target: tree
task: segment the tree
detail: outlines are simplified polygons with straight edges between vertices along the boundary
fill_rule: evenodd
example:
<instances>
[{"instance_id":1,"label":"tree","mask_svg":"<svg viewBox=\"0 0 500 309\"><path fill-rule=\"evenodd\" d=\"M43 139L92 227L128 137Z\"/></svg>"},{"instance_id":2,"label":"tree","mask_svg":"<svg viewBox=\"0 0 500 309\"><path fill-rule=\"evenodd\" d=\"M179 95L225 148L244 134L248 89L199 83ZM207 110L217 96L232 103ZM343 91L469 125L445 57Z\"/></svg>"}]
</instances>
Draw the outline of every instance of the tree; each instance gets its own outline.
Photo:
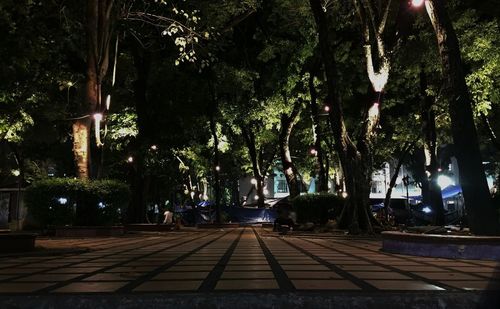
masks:
<instances>
[{"instance_id":1,"label":"tree","mask_svg":"<svg viewBox=\"0 0 500 309\"><path fill-rule=\"evenodd\" d=\"M463 71L459 42L443 1L439 0L427 0L425 3L426 9L435 31L447 90L453 140L456 150L457 159L460 171L460 178L470 226L472 231L477 234L492 235L500 233L496 212L492 204L483 168L476 129L474 122L473 113L470 96Z\"/></svg>"}]
</instances>

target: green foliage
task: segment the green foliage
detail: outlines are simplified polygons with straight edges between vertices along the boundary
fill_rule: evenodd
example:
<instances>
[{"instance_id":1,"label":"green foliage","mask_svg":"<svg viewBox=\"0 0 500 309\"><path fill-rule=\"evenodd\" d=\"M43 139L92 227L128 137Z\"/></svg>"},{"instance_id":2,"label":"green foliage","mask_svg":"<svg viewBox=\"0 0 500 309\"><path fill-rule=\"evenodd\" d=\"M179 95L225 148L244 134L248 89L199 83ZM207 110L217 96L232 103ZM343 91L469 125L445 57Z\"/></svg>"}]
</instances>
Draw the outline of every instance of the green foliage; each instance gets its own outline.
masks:
<instances>
[{"instance_id":1,"label":"green foliage","mask_svg":"<svg viewBox=\"0 0 500 309\"><path fill-rule=\"evenodd\" d=\"M30 213L38 224L43 227L50 225L113 225L121 222L121 218L126 208L129 198L129 190L128 186L121 182L114 180L103 180L85 181L77 179L63 178L50 178L34 182L26 191L26 203Z\"/></svg>"},{"instance_id":2,"label":"green foliage","mask_svg":"<svg viewBox=\"0 0 500 309\"><path fill-rule=\"evenodd\" d=\"M329 220L339 216L344 206L344 202L345 200L338 196L333 194L307 194L296 197L292 201L292 203L294 210L297 214L297 222L300 223L310 222L324 224Z\"/></svg>"}]
</instances>

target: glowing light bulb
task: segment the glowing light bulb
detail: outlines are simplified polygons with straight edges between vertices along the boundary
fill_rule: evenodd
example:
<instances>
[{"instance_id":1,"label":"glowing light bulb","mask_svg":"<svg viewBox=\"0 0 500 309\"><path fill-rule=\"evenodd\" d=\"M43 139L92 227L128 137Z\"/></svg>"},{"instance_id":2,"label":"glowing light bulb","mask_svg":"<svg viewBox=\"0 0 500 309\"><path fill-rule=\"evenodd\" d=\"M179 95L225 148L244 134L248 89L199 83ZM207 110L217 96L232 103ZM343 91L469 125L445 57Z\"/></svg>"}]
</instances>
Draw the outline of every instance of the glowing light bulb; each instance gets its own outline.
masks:
<instances>
[{"instance_id":1,"label":"glowing light bulb","mask_svg":"<svg viewBox=\"0 0 500 309\"><path fill-rule=\"evenodd\" d=\"M220 166L215 166L215 170L218 171L220 171Z\"/></svg>"},{"instance_id":2,"label":"glowing light bulb","mask_svg":"<svg viewBox=\"0 0 500 309\"><path fill-rule=\"evenodd\" d=\"M420 7L424 4L425 0L411 0L411 5L414 7Z\"/></svg>"},{"instance_id":3,"label":"glowing light bulb","mask_svg":"<svg viewBox=\"0 0 500 309\"><path fill-rule=\"evenodd\" d=\"M149 148L152 150L157 150L158 149L157 145L153 145Z\"/></svg>"},{"instance_id":4,"label":"glowing light bulb","mask_svg":"<svg viewBox=\"0 0 500 309\"><path fill-rule=\"evenodd\" d=\"M134 160L135 159L131 156L130 155L127 159L128 164L129 163L132 163Z\"/></svg>"},{"instance_id":5,"label":"glowing light bulb","mask_svg":"<svg viewBox=\"0 0 500 309\"><path fill-rule=\"evenodd\" d=\"M329 112L330 111L330 107L327 105L324 106L324 111L327 112Z\"/></svg>"},{"instance_id":6,"label":"glowing light bulb","mask_svg":"<svg viewBox=\"0 0 500 309\"><path fill-rule=\"evenodd\" d=\"M98 122L100 122L102 120L103 116L101 113L95 113L93 116L94 119Z\"/></svg>"}]
</instances>

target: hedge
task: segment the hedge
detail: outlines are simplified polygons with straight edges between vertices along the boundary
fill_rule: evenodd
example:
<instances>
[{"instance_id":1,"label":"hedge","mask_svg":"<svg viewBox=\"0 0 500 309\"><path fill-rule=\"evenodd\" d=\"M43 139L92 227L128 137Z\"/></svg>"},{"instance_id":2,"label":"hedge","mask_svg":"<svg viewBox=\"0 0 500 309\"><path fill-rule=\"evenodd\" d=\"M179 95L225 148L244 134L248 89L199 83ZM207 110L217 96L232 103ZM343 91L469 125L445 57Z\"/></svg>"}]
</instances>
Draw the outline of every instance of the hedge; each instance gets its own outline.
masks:
<instances>
[{"instance_id":1,"label":"hedge","mask_svg":"<svg viewBox=\"0 0 500 309\"><path fill-rule=\"evenodd\" d=\"M130 194L128 186L120 181L112 180L94 180L90 181L66 178L50 178L35 182L27 188L25 201L29 212L36 223L42 227L50 225L70 225L81 226L104 225L113 225L121 222L125 210L128 204Z\"/></svg>"},{"instance_id":2,"label":"hedge","mask_svg":"<svg viewBox=\"0 0 500 309\"><path fill-rule=\"evenodd\" d=\"M333 219L339 216L344 205L344 199L334 194L308 194L304 195L301 195L293 199L292 202L293 208L297 215L297 223L303 223L310 222L318 224L323 224L327 223L329 219Z\"/></svg>"}]
</instances>

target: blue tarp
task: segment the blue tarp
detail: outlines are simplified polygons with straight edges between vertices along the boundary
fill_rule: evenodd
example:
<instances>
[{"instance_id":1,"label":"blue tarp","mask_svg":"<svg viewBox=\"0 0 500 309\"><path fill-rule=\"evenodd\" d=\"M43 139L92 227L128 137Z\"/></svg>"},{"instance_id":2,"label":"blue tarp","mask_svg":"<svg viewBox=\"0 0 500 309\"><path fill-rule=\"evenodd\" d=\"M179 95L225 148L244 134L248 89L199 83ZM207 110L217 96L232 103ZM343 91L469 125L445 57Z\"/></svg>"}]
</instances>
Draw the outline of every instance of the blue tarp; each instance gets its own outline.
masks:
<instances>
[{"instance_id":1,"label":"blue tarp","mask_svg":"<svg viewBox=\"0 0 500 309\"><path fill-rule=\"evenodd\" d=\"M443 200L444 200L455 197L456 196L462 193L462 190L460 186L456 185L451 185L453 186L449 186L441 190ZM420 196L411 196L410 199L420 201L423 199L422 195L418 195Z\"/></svg>"}]
</instances>

